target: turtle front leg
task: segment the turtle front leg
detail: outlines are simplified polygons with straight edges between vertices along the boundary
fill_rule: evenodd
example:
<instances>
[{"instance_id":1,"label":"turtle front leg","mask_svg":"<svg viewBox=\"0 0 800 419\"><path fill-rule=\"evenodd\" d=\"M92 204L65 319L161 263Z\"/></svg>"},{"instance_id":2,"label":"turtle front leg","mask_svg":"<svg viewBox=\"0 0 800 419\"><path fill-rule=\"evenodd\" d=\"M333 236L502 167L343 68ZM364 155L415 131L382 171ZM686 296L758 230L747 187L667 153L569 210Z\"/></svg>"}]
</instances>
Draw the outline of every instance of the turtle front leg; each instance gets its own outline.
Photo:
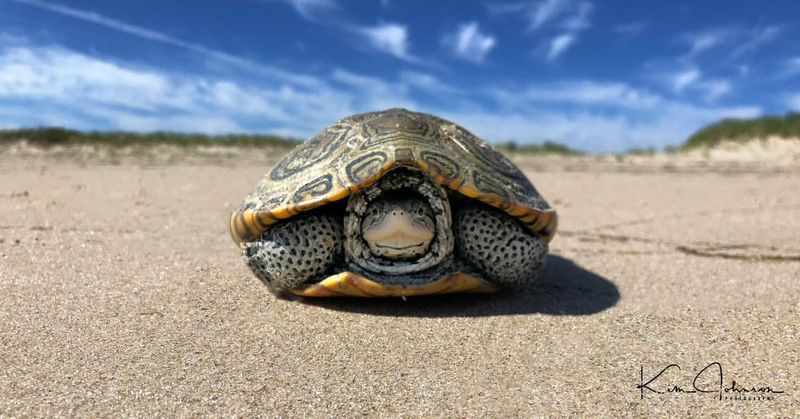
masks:
<instances>
[{"instance_id":1,"label":"turtle front leg","mask_svg":"<svg viewBox=\"0 0 800 419\"><path fill-rule=\"evenodd\" d=\"M543 265L548 248L547 242L533 234L518 221L512 217L495 209L482 205L470 205L455 211L454 224L456 236L456 251L458 256L474 265L490 280L501 285L516 287L528 285L534 280L538 271Z\"/></svg>"},{"instance_id":2,"label":"turtle front leg","mask_svg":"<svg viewBox=\"0 0 800 419\"><path fill-rule=\"evenodd\" d=\"M330 215L320 214L301 214L273 226L265 231L259 239L245 244L244 249L244 259L255 275L269 286L276 289L291 289L302 285L327 271L342 254L343 232L342 221Z\"/></svg>"}]
</instances>

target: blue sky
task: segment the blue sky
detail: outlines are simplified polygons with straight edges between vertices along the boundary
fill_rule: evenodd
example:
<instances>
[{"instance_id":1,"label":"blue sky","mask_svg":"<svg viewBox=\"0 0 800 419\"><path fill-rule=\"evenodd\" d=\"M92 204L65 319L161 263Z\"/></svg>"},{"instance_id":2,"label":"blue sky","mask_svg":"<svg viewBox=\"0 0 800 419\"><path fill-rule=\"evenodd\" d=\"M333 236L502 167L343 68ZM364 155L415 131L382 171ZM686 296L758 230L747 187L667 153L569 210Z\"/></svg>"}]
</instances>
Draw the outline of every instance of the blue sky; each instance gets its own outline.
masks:
<instances>
[{"instance_id":1,"label":"blue sky","mask_svg":"<svg viewBox=\"0 0 800 419\"><path fill-rule=\"evenodd\" d=\"M492 141L514 140L525 143L555 140L586 151L616 151L681 143L695 129L724 117L744 117L800 111L800 2L794 0L754 2L735 1L557 0L461 1L228 0L156 1L145 0L81 1L0 0L0 128L54 125L91 130L166 130L215 133L260 132L306 137L349 114L400 106L443 116Z\"/></svg>"}]
</instances>

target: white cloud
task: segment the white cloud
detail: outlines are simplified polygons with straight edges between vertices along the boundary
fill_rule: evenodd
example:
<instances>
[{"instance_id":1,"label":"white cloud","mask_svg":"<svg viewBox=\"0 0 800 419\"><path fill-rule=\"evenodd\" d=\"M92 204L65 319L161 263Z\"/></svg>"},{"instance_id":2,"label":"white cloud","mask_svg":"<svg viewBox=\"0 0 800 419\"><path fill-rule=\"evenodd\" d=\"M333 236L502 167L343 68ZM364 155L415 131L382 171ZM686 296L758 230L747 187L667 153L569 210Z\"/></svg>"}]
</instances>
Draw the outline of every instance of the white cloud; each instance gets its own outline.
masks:
<instances>
[{"instance_id":1,"label":"white cloud","mask_svg":"<svg viewBox=\"0 0 800 419\"><path fill-rule=\"evenodd\" d=\"M576 39L575 35L567 33L561 34L551 39L548 45L547 58L548 61L553 61L556 59L570 47L573 45Z\"/></svg>"},{"instance_id":2,"label":"white cloud","mask_svg":"<svg viewBox=\"0 0 800 419\"><path fill-rule=\"evenodd\" d=\"M743 34L745 41L743 42L731 52L731 57L736 58L747 54L756 50L762 46L776 39L779 34L783 31L783 27L779 25L770 25L765 27L754 27L748 32Z\"/></svg>"},{"instance_id":3,"label":"white cloud","mask_svg":"<svg viewBox=\"0 0 800 419\"><path fill-rule=\"evenodd\" d=\"M701 72L695 68L690 68L682 70L668 76L668 80L673 90L677 93L684 91L688 87L700 80Z\"/></svg>"},{"instance_id":4,"label":"white cloud","mask_svg":"<svg viewBox=\"0 0 800 419\"><path fill-rule=\"evenodd\" d=\"M539 28L547 22L564 12L568 9L570 2L566 0L546 0L539 2L535 2L531 4L530 15L530 24L532 28Z\"/></svg>"},{"instance_id":5,"label":"white cloud","mask_svg":"<svg viewBox=\"0 0 800 419\"><path fill-rule=\"evenodd\" d=\"M495 89L490 92L498 100L506 104L519 103L560 103L587 106L617 107L638 109L651 108L663 102L661 97L648 91L634 88L625 83L615 82L602 82L587 80L568 80L555 82L538 84L531 84L524 88L513 89L513 91Z\"/></svg>"},{"instance_id":6,"label":"white cloud","mask_svg":"<svg viewBox=\"0 0 800 419\"><path fill-rule=\"evenodd\" d=\"M488 4L489 11L498 14L511 14L523 16L528 22L528 31L538 30L555 23L563 29L574 31L586 29L590 26L589 15L593 8L592 3L587 1L565 0L530 0L522 2L502 3L492 3Z\"/></svg>"},{"instance_id":7,"label":"white cloud","mask_svg":"<svg viewBox=\"0 0 800 419\"><path fill-rule=\"evenodd\" d=\"M723 96L730 94L732 90L732 86L729 80L721 78L704 78L703 73L698 69L694 67L690 67L671 73L666 73L661 77L671 89L677 94L682 94L691 91L701 94L701 99L706 102L713 102Z\"/></svg>"},{"instance_id":8,"label":"white cloud","mask_svg":"<svg viewBox=\"0 0 800 419\"><path fill-rule=\"evenodd\" d=\"M751 68L749 65L745 64L739 64L741 65L737 66L738 72L741 77L746 77L750 74Z\"/></svg>"},{"instance_id":9,"label":"white cloud","mask_svg":"<svg viewBox=\"0 0 800 419\"><path fill-rule=\"evenodd\" d=\"M683 36L683 41L688 44L689 50L687 54L689 57L693 57L703 52L719 46L728 41L735 38L737 31L731 28L712 28L700 32L689 34Z\"/></svg>"},{"instance_id":10,"label":"white cloud","mask_svg":"<svg viewBox=\"0 0 800 419\"><path fill-rule=\"evenodd\" d=\"M321 82L313 86L267 83L262 86L241 85L233 80L167 73L149 68L97 58L65 49L52 47L14 46L0 49L0 103L6 108L22 105L30 109L28 116L17 120L27 125L50 124L73 124L71 128L94 129L101 125L107 129L138 130L164 129L186 131L226 132L265 129L277 131L291 129L297 134L308 134L348 112L337 104L354 100L345 92L338 91Z\"/></svg>"},{"instance_id":11,"label":"white cloud","mask_svg":"<svg viewBox=\"0 0 800 419\"><path fill-rule=\"evenodd\" d=\"M542 31L550 34L554 32L558 33L551 37L537 49L537 53L544 52L544 58L548 61L554 61L578 41L581 32L591 27L590 16L594 8L593 2L578 0L530 0L523 2L492 4L488 5L490 12L501 14L512 14L524 17L528 22L527 31Z\"/></svg>"},{"instance_id":12,"label":"white cloud","mask_svg":"<svg viewBox=\"0 0 800 419\"><path fill-rule=\"evenodd\" d=\"M701 76L701 72L695 68L692 68L675 73L671 81L673 90L677 93L683 92L686 88L694 84L699 80Z\"/></svg>"},{"instance_id":13,"label":"white cloud","mask_svg":"<svg viewBox=\"0 0 800 419\"><path fill-rule=\"evenodd\" d=\"M699 128L722 118L742 118L758 116L762 111L755 107L736 107L732 108L700 107L678 102L668 102L650 110L633 113L612 113L580 109L572 111L559 111L546 108L532 107L526 110L470 113L444 109L442 116L459 122L481 137L495 141L515 140L521 143L539 142L545 140L552 140L568 144L579 149L597 152L622 151L633 148L660 147L680 143Z\"/></svg>"},{"instance_id":14,"label":"white cloud","mask_svg":"<svg viewBox=\"0 0 800 419\"><path fill-rule=\"evenodd\" d=\"M705 94L705 101L714 101L721 97L731 93L732 88L730 82L726 80L722 79L713 79L702 82L698 86Z\"/></svg>"},{"instance_id":15,"label":"white cloud","mask_svg":"<svg viewBox=\"0 0 800 419\"><path fill-rule=\"evenodd\" d=\"M800 76L800 56L796 56L787 58L781 61L777 68L774 72L769 78L771 80L778 80L796 77L796 76Z\"/></svg>"},{"instance_id":16,"label":"white cloud","mask_svg":"<svg viewBox=\"0 0 800 419\"><path fill-rule=\"evenodd\" d=\"M344 104L353 111L349 113L365 112L396 107L415 108L416 104L409 96L409 88L405 84L388 81L378 78L355 73L341 69L335 69L332 75L333 80L345 85L351 94L351 98Z\"/></svg>"},{"instance_id":17,"label":"white cloud","mask_svg":"<svg viewBox=\"0 0 800 419\"><path fill-rule=\"evenodd\" d=\"M583 2L576 3L574 11L565 18L561 25L564 29L575 32L587 29L591 26L589 16L593 9L593 4L585 1Z\"/></svg>"},{"instance_id":18,"label":"white cloud","mask_svg":"<svg viewBox=\"0 0 800 419\"><path fill-rule=\"evenodd\" d=\"M800 92L794 94L789 96L786 100L786 104L791 110L796 112L800 112Z\"/></svg>"},{"instance_id":19,"label":"white cloud","mask_svg":"<svg viewBox=\"0 0 800 419\"><path fill-rule=\"evenodd\" d=\"M307 20L312 21L316 21L319 14L335 9L338 5L334 0L281 0L291 5L297 13Z\"/></svg>"},{"instance_id":20,"label":"white cloud","mask_svg":"<svg viewBox=\"0 0 800 419\"><path fill-rule=\"evenodd\" d=\"M466 60L479 63L484 61L486 56L492 48L496 45L496 41L494 37L480 32L477 22L470 22L460 25L456 32L448 34L444 37L444 43L450 46L453 50L454 54Z\"/></svg>"},{"instance_id":21,"label":"white cloud","mask_svg":"<svg viewBox=\"0 0 800 419\"><path fill-rule=\"evenodd\" d=\"M680 142L699 127L723 117L755 116L761 110L750 107L733 108L694 105L688 102L669 100L626 83L585 80L567 80L500 89L473 88L459 89L428 73L404 71L395 79L383 79L338 68L312 86L264 80L255 84L224 77L170 72L127 62L111 60L56 47L15 45L0 47L0 118L5 126L59 125L80 129L154 130L188 131L214 133L235 132L268 132L305 138L340 118L351 114L399 106L445 116L490 140L514 139L524 142L552 139L591 151L618 151L633 147L661 146ZM432 102L419 102L414 98L421 93L436 96Z\"/></svg>"},{"instance_id":22,"label":"white cloud","mask_svg":"<svg viewBox=\"0 0 800 419\"><path fill-rule=\"evenodd\" d=\"M363 27L357 28L357 31L363 35L372 48L391 55L403 60L411 62L418 62L417 58L411 55L408 51L409 46L408 33L406 26L394 23L382 23L371 27Z\"/></svg>"},{"instance_id":23,"label":"white cloud","mask_svg":"<svg viewBox=\"0 0 800 419\"><path fill-rule=\"evenodd\" d=\"M769 25L767 26L757 26L747 29L740 26L733 26L710 28L699 32L682 35L681 40L690 47L685 58L692 58L706 51L726 45L732 45L727 54L730 59L735 59L755 51L764 45L775 40L784 28L780 25Z\"/></svg>"},{"instance_id":24,"label":"white cloud","mask_svg":"<svg viewBox=\"0 0 800 419\"><path fill-rule=\"evenodd\" d=\"M433 75L416 71L402 71L400 74L400 81L404 84L424 91L428 93L460 93L459 90L445 83Z\"/></svg>"},{"instance_id":25,"label":"white cloud","mask_svg":"<svg viewBox=\"0 0 800 419\"><path fill-rule=\"evenodd\" d=\"M134 25L89 11L49 3L38 0L11 0L19 3L23 3L37 8L98 25L118 32L125 33L143 39L169 45L197 53L216 61L262 76L310 85L314 85L317 81L312 77L288 72L241 57L177 38L165 33Z\"/></svg>"},{"instance_id":26,"label":"white cloud","mask_svg":"<svg viewBox=\"0 0 800 419\"><path fill-rule=\"evenodd\" d=\"M643 21L638 21L618 25L614 26L614 30L618 33L625 36L633 37L639 34L643 31L648 27L648 23Z\"/></svg>"}]
</instances>

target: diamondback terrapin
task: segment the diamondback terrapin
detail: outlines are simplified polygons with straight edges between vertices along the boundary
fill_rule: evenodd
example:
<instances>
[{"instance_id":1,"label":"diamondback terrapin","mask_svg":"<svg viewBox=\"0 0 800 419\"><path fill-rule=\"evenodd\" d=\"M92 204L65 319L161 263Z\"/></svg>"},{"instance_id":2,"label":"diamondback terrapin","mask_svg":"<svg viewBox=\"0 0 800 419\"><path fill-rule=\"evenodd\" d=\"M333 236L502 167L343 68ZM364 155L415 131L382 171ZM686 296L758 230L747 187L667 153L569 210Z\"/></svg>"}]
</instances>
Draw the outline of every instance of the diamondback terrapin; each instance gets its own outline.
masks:
<instances>
[{"instance_id":1,"label":"diamondback terrapin","mask_svg":"<svg viewBox=\"0 0 800 419\"><path fill-rule=\"evenodd\" d=\"M460 126L434 116L397 109L346 117L296 148L275 165L231 217L228 228L253 273L273 290L284 290L301 296L359 296L370 297L405 296L462 292L493 292L505 286L517 287L529 284L541 267L557 225L557 215L517 167L504 156Z\"/></svg>"}]
</instances>

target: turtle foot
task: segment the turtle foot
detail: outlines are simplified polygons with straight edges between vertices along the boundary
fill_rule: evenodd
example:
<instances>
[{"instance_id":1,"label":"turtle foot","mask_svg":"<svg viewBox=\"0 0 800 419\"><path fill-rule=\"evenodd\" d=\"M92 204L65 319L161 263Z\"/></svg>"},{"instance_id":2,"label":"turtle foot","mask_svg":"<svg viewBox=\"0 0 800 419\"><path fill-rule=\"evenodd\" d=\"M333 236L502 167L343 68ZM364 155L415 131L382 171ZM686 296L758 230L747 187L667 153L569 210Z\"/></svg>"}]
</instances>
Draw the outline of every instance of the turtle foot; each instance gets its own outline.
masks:
<instances>
[{"instance_id":1,"label":"turtle foot","mask_svg":"<svg viewBox=\"0 0 800 419\"><path fill-rule=\"evenodd\" d=\"M537 273L543 265L548 249L547 241L533 234L515 219L492 208L482 205L470 205L456 211L454 223L456 235L456 251L459 257L475 266L490 280L503 286L516 287L526 286L535 280Z\"/></svg>"},{"instance_id":2,"label":"turtle foot","mask_svg":"<svg viewBox=\"0 0 800 419\"><path fill-rule=\"evenodd\" d=\"M245 244L243 248L245 261L256 276L272 288L283 289L295 288L327 271L342 256L343 229L340 220L333 216L324 214L302 214L271 227L256 240Z\"/></svg>"}]
</instances>

